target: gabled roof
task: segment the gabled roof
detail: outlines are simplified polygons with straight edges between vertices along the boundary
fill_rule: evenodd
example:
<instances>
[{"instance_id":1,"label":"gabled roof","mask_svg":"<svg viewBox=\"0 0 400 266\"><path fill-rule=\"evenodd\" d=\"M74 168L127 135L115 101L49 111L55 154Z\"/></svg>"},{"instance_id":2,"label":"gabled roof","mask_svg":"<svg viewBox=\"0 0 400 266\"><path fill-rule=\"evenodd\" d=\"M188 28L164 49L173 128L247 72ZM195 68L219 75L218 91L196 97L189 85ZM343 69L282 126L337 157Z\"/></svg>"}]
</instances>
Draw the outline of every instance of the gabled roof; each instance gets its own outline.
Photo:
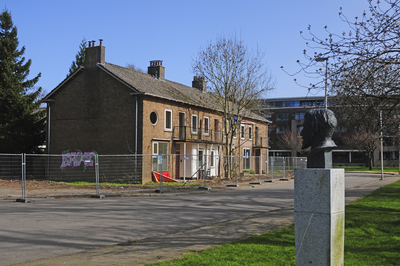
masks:
<instances>
[{"instance_id":1,"label":"gabled roof","mask_svg":"<svg viewBox=\"0 0 400 266\"><path fill-rule=\"evenodd\" d=\"M177 102L185 103L213 110L220 110L220 107L215 104L215 101L210 93L206 93L201 91L196 88L191 87L175 82L164 79L162 80L155 78L148 74L105 62L104 64L97 64L98 67L124 84L128 87L132 89L132 94L143 94L161 98ZM63 81L45 97L43 101L47 101L53 93L62 87L65 83L79 72L85 68L81 67ZM268 120L254 113L248 112L246 117L265 122L269 122Z\"/></svg>"},{"instance_id":2,"label":"gabled roof","mask_svg":"<svg viewBox=\"0 0 400 266\"><path fill-rule=\"evenodd\" d=\"M214 100L210 93L206 93L201 91L196 88L191 87L175 82L164 79L164 80L157 79L150 75L106 62L104 65L99 64L98 66L131 86L138 92L153 96L194 105L214 110L220 110L220 107L216 105ZM254 113L249 113L246 117L265 122L269 122L268 120Z\"/></svg>"},{"instance_id":3,"label":"gabled roof","mask_svg":"<svg viewBox=\"0 0 400 266\"><path fill-rule=\"evenodd\" d=\"M204 93L195 88L186 86L166 79L162 80L155 78L148 74L133 70L109 63L105 63L104 65L99 64L98 66L133 87L138 92L175 101L182 102L212 109L218 109L218 107L212 104L214 102L208 93Z\"/></svg>"}]
</instances>

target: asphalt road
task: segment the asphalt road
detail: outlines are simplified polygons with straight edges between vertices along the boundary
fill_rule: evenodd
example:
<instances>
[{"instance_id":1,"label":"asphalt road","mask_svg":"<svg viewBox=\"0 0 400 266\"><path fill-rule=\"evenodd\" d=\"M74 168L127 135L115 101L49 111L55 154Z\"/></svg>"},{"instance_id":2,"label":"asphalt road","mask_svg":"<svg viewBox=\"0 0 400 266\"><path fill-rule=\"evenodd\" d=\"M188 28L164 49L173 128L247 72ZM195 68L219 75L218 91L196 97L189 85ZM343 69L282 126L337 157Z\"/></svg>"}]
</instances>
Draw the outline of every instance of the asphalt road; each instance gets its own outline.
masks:
<instances>
[{"instance_id":1,"label":"asphalt road","mask_svg":"<svg viewBox=\"0 0 400 266\"><path fill-rule=\"evenodd\" d=\"M5 265L74 253L90 249L183 231L204 226L215 223L237 219L256 214L293 206L293 199L294 195L293 186L294 182L290 181L219 192L192 195L172 196L164 195L155 197L110 198L100 199L81 198L69 199L37 199L33 202L27 204L8 201L0 201L0 265ZM346 174L346 189L352 188L375 181L381 177L377 174Z\"/></svg>"}]
</instances>

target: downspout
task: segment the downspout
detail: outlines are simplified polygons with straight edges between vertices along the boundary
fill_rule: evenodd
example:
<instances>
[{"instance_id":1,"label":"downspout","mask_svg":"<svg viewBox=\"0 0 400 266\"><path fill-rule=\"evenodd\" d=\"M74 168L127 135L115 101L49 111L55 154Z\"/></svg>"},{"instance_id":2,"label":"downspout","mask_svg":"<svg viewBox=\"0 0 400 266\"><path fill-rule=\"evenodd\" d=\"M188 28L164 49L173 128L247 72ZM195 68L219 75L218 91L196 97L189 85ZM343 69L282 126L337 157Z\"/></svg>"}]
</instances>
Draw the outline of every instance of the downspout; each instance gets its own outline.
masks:
<instances>
[{"instance_id":1,"label":"downspout","mask_svg":"<svg viewBox=\"0 0 400 266\"><path fill-rule=\"evenodd\" d=\"M48 112L48 135L47 146L48 156L50 153L50 139L51 127L50 123L51 119L50 120L51 110L50 104L51 103L47 102Z\"/></svg>"},{"instance_id":2,"label":"downspout","mask_svg":"<svg viewBox=\"0 0 400 266\"><path fill-rule=\"evenodd\" d=\"M50 141L51 127L50 123L51 119L50 114L51 116L51 111L50 102L47 102L48 111L47 118L48 127L47 142L47 154L48 152L47 161L47 179L49 179L49 169L50 147Z\"/></svg>"},{"instance_id":3,"label":"downspout","mask_svg":"<svg viewBox=\"0 0 400 266\"><path fill-rule=\"evenodd\" d=\"M136 174L135 179L137 175L137 156L138 140L138 99L136 95L135 97L136 104L135 117L135 172Z\"/></svg>"},{"instance_id":4,"label":"downspout","mask_svg":"<svg viewBox=\"0 0 400 266\"><path fill-rule=\"evenodd\" d=\"M138 128L137 130L138 126L138 100L137 96L135 96L136 104L135 125L135 154L137 154L137 150L138 144L137 146L138 136Z\"/></svg>"}]
</instances>

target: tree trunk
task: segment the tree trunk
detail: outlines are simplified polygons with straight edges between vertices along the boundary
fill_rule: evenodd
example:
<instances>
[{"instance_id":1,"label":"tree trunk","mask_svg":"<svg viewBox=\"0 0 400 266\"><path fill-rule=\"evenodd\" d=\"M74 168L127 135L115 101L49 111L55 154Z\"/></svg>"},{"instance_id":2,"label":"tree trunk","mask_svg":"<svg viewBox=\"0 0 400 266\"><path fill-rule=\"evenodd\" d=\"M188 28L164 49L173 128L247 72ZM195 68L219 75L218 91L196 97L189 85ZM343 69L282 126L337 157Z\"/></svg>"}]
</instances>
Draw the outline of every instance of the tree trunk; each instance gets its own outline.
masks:
<instances>
[{"instance_id":1,"label":"tree trunk","mask_svg":"<svg viewBox=\"0 0 400 266\"><path fill-rule=\"evenodd\" d=\"M369 170L372 170L373 168L373 155L369 153L368 158L368 166Z\"/></svg>"}]
</instances>

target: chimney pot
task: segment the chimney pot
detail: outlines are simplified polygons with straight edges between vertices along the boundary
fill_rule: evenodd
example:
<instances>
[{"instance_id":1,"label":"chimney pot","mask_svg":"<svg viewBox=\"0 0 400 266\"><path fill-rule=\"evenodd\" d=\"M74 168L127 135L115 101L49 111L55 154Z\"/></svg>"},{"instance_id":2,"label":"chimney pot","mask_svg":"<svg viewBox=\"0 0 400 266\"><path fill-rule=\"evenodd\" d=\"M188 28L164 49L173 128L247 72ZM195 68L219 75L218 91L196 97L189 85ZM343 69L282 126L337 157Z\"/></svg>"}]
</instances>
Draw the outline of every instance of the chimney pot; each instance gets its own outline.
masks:
<instances>
[{"instance_id":1,"label":"chimney pot","mask_svg":"<svg viewBox=\"0 0 400 266\"><path fill-rule=\"evenodd\" d=\"M100 46L102 46L103 39L99 39L100 43Z\"/></svg>"},{"instance_id":2,"label":"chimney pot","mask_svg":"<svg viewBox=\"0 0 400 266\"><path fill-rule=\"evenodd\" d=\"M149 74L159 79L163 80L165 77L165 69L162 65L163 60L152 60L151 62L150 60L150 65L148 68L148 74Z\"/></svg>"}]
</instances>

